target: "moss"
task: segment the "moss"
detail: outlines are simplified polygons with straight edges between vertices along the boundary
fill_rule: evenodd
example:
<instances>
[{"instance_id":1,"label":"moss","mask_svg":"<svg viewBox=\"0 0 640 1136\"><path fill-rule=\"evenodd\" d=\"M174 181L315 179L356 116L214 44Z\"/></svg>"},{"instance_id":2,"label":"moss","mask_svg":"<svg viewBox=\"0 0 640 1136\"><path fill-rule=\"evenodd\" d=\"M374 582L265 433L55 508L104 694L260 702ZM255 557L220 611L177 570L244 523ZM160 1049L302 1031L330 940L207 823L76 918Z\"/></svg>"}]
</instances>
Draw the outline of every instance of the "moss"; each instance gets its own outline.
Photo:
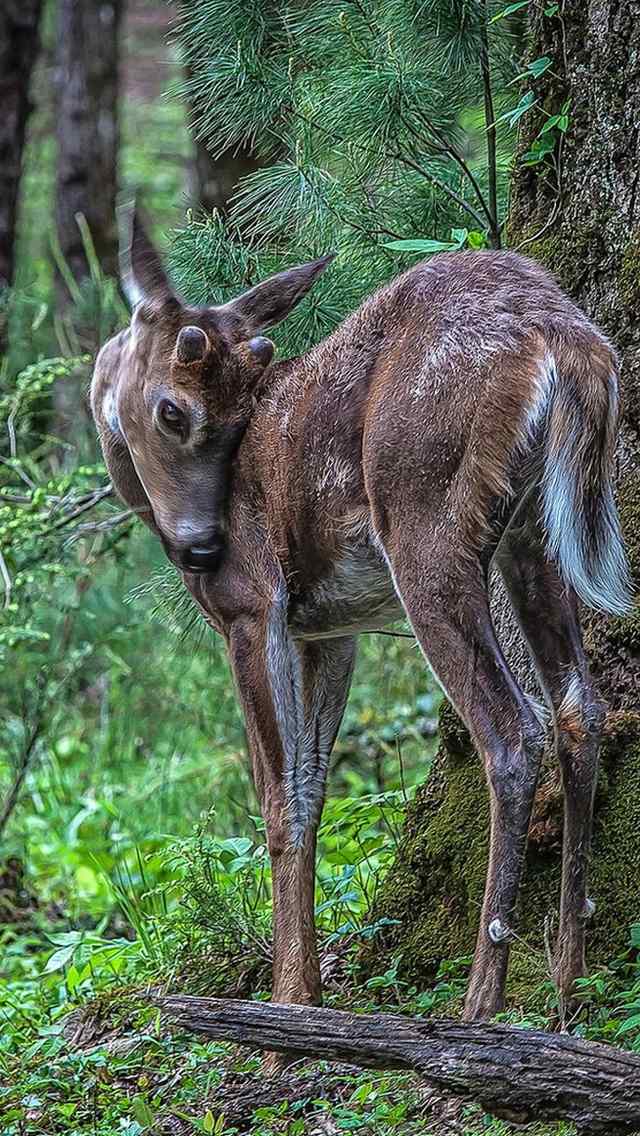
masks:
<instances>
[{"instance_id":1,"label":"moss","mask_svg":"<svg viewBox=\"0 0 640 1136\"><path fill-rule=\"evenodd\" d=\"M409 813L402 852L384 887L375 915L400 920L369 947L361 962L368 974L384 970L395 953L400 951L402 976L419 984L430 981L441 961L472 953L485 879L488 845L488 802L483 773L466 734L448 706L443 713L443 747L431 781L420 791ZM601 776L598 789L590 890L598 906L589 930L588 951L590 966L603 965L627 947L629 924L640 917L640 874L638 870L638 832L640 828L640 717L631 712L613 717L613 728L603 747ZM529 849L519 905L518 930L520 941L513 947L507 995L516 1004L541 994L541 985L549 978L545 955L544 930L547 919L558 909L561 859L560 850Z\"/></svg>"},{"instance_id":2,"label":"moss","mask_svg":"<svg viewBox=\"0 0 640 1136\"><path fill-rule=\"evenodd\" d=\"M585 224L580 233L572 233L572 239L568 242L563 232L556 232L538 237L536 233L544 228L542 223L529 229L523 233L514 234L514 245L525 254L544 266L554 275L564 290L571 294L575 291L585 266L600 254L602 248L603 232L601 224Z\"/></svg>"},{"instance_id":3,"label":"moss","mask_svg":"<svg viewBox=\"0 0 640 1136\"><path fill-rule=\"evenodd\" d=\"M470 741L466 732L449 706L441 711L441 753L446 755L444 762L438 762L427 784L421 788L408 812L402 849L393 871L387 879L376 917L388 916L401 921L401 936L389 928L383 939L368 950L367 969L374 968L379 945L389 958L401 942L404 969L413 977L419 978L434 971L442 959L468 954L473 945L475 916L482 898L482 874L488 848L488 814L486 788L479 762L469 760Z\"/></svg>"},{"instance_id":4,"label":"moss","mask_svg":"<svg viewBox=\"0 0 640 1136\"><path fill-rule=\"evenodd\" d=\"M596 674L605 672L612 666L618 665L621 657L627 655L632 658L640 656L640 604L636 600L635 607L628 616L604 619L597 617L588 619L585 623L585 646L594 666ZM622 530L636 597L640 591L640 469L623 478L618 488L617 498ZM629 679L632 684L636 682L629 666Z\"/></svg>"},{"instance_id":5,"label":"moss","mask_svg":"<svg viewBox=\"0 0 640 1136\"><path fill-rule=\"evenodd\" d=\"M620 296L626 308L631 311L636 311L640 306L640 231L636 231L628 243L623 254L618 279Z\"/></svg>"}]
</instances>

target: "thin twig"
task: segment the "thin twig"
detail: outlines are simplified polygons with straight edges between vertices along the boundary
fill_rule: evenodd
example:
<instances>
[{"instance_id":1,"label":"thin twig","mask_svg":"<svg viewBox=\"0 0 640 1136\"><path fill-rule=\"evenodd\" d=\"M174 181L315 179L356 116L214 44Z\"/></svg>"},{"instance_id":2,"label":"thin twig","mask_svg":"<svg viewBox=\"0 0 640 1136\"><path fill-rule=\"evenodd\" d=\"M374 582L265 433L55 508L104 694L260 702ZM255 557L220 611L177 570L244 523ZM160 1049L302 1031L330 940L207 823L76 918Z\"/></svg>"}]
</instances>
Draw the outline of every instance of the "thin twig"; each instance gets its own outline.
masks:
<instances>
[{"instance_id":1,"label":"thin twig","mask_svg":"<svg viewBox=\"0 0 640 1136\"><path fill-rule=\"evenodd\" d=\"M7 430L9 435L10 453L10 458L15 459L17 455L17 444L15 428L15 419L18 408L18 401L16 400L7 419Z\"/></svg>"},{"instance_id":2,"label":"thin twig","mask_svg":"<svg viewBox=\"0 0 640 1136\"><path fill-rule=\"evenodd\" d=\"M4 601L3 606L5 610L9 607L12 590L12 583L6 562L1 549L0 550L0 575L2 576L4 587Z\"/></svg>"},{"instance_id":3,"label":"thin twig","mask_svg":"<svg viewBox=\"0 0 640 1136\"><path fill-rule=\"evenodd\" d=\"M69 538L69 544L89 534L108 531L137 516L138 510L127 509L101 521L95 522L87 522L79 525L77 529Z\"/></svg>"},{"instance_id":4,"label":"thin twig","mask_svg":"<svg viewBox=\"0 0 640 1136\"><path fill-rule=\"evenodd\" d=\"M27 774L36 745L41 733L42 723L42 716L39 704L29 735L23 748L19 764L11 786L0 812L0 839L9 820L17 804L23 784Z\"/></svg>"},{"instance_id":5,"label":"thin twig","mask_svg":"<svg viewBox=\"0 0 640 1136\"><path fill-rule=\"evenodd\" d=\"M407 156L397 152L389 155L391 157L414 170L430 181L441 190L461 208L472 216L481 229L484 227L484 220L475 208L472 206L445 182L437 176Z\"/></svg>"},{"instance_id":6,"label":"thin twig","mask_svg":"<svg viewBox=\"0 0 640 1136\"><path fill-rule=\"evenodd\" d=\"M37 487L35 483L28 476L24 471L19 464L14 464L13 458L7 458L0 455L0 462L8 466L16 472L20 478L30 489L35 490Z\"/></svg>"},{"instance_id":7,"label":"thin twig","mask_svg":"<svg viewBox=\"0 0 640 1136\"><path fill-rule=\"evenodd\" d=\"M393 631L381 629L367 629L358 633L363 634L375 634L393 637L415 640L415 635L411 633L397 631Z\"/></svg>"},{"instance_id":8,"label":"thin twig","mask_svg":"<svg viewBox=\"0 0 640 1136\"><path fill-rule=\"evenodd\" d=\"M489 196L489 208L491 217L489 234L492 246L497 249L501 247L500 229L498 222L497 188L496 131L496 127L491 78L486 6L486 2L481 31L480 66L483 87L485 122L487 142L487 153Z\"/></svg>"},{"instance_id":9,"label":"thin twig","mask_svg":"<svg viewBox=\"0 0 640 1136\"><path fill-rule=\"evenodd\" d=\"M69 524L79 516L90 510L101 501L113 495L113 489L111 485L107 485L99 490L96 490L86 502L61 518L47 528L43 529L41 535L44 536L56 530Z\"/></svg>"},{"instance_id":10,"label":"thin twig","mask_svg":"<svg viewBox=\"0 0 640 1136\"><path fill-rule=\"evenodd\" d=\"M489 226L492 224L492 215L483 193L478 182L463 155L453 143L449 142L439 129L428 119L420 109L416 107L416 113L427 129L431 131L446 153L448 153L458 165L471 185L475 193Z\"/></svg>"}]
</instances>

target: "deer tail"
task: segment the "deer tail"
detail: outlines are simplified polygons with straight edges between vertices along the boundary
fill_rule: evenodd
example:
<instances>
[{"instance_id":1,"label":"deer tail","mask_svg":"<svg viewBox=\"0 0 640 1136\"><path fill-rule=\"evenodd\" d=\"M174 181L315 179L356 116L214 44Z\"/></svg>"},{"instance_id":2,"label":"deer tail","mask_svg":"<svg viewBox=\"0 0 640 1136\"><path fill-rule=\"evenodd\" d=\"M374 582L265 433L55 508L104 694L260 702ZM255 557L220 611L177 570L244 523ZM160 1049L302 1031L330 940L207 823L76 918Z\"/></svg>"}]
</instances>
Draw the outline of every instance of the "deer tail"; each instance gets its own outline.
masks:
<instances>
[{"instance_id":1,"label":"deer tail","mask_svg":"<svg viewBox=\"0 0 640 1136\"><path fill-rule=\"evenodd\" d=\"M587 606L617 615L628 614L634 606L632 586L613 492L614 455L618 416L618 388L615 364L603 371L595 362L587 361L577 364L574 352L567 367L562 367L562 353L557 360L547 355L543 385L547 398L542 481L542 511L548 552L556 562L564 579Z\"/></svg>"}]
</instances>

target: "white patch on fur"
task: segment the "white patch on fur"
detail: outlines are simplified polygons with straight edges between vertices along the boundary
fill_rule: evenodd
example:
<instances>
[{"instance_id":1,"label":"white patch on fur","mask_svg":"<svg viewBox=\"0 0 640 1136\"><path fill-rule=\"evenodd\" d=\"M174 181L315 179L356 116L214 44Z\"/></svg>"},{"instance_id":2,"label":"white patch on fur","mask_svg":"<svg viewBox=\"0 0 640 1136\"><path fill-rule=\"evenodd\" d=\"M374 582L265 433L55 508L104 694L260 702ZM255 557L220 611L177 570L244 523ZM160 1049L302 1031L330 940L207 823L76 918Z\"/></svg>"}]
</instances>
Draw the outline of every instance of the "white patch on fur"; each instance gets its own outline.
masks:
<instances>
[{"instance_id":1,"label":"white patch on fur","mask_svg":"<svg viewBox=\"0 0 640 1136\"><path fill-rule=\"evenodd\" d=\"M332 490L344 493L348 486L353 474L353 463L338 457L329 457L326 462L317 484L317 493L322 494Z\"/></svg>"},{"instance_id":2,"label":"white patch on fur","mask_svg":"<svg viewBox=\"0 0 640 1136\"><path fill-rule=\"evenodd\" d=\"M576 434L577 424L568 423L563 455L552 462L547 456L542 484L544 508L544 520L550 553L558 563L563 576L584 603L593 608L619 615L628 614L633 608L632 589L610 477L602 480L594 513L594 532L587 533L580 481L581 470L575 466L580 444ZM617 378L611 374L609 381L609 422L611 427L617 416Z\"/></svg>"},{"instance_id":3,"label":"white patch on fur","mask_svg":"<svg viewBox=\"0 0 640 1136\"><path fill-rule=\"evenodd\" d=\"M596 911L597 906L595 900L586 896L583 911L583 918L586 920L592 918Z\"/></svg>"},{"instance_id":4,"label":"white patch on fur","mask_svg":"<svg viewBox=\"0 0 640 1136\"><path fill-rule=\"evenodd\" d=\"M548 729L551 716L550 711L548 706L531 695L526 695L527 701L536 718L545 731Z\"/></svg>"},{"instance_id":5,"label":"white patch on fur","mask_svg":"<svg viewBox=\"0 0 640 1136\"><path fill-rule=\"evenodd\" d=\"M488 929L489 938L493 944L498 945L513 938L513 933L511 929L503 923L499 917L495 917L489 924Z\"/></svg>"},{"instance_id":6,"label":"white patch on fur","mask_svg":"<svg viewBox=\"0 0 640 1136\"><path fill-rule=\"evenodd\" d=\"M566 691L557 711L557 717L561 720L564 718L574 718L582 712L584 702L583 693L583 686L579 675L575 672L570 680Z\"/></svg>"},{"instance_id":7,"label":"white patch on fur","mask_svg":"<svg viewBox=\"0 0 640 1136\"><path fill-rule=\"evenodd\" d=\"M108 389L104 397L102 407L102 413L110 431L114 434L121 434L121 429L115 400L112 389Z\"/></svg>"},{"instance_id":8,"label":"white patch on fur","mask_svg":"<svg viewBox=\"0 0 640 1136\"><path fill-rule=\"evenodd\" d=\"M195 541L202 536L202 522L194 521L186 517L181 517L175 524L172 536L177 544L188 544Z\"/></svg>"},{"instance_id":9,"label":"white patch on fur","mask_svg":"<svg viewBox=\"0 0 640 1136\"><path fill-rule=\"evenodd\" d=\"M557 380L557 371L554 356L546 352L535 378L535 391L533 400L527 410L526 427L528 438L532 436L543 418L547 413Z\"/></svg>"}]
</instances>

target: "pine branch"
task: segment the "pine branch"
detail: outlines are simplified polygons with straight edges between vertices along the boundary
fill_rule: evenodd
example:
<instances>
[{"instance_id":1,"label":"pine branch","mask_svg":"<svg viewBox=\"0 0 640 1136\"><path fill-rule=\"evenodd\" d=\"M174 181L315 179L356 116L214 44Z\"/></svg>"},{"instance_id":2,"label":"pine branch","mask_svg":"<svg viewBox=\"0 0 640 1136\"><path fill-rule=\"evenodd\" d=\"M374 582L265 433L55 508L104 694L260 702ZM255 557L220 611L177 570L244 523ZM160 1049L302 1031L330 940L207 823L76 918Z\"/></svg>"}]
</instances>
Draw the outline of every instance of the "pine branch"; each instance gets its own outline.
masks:
<instances>
[{"instance_id":1,"label":"pine branch","mask_svg":"<svg viewBox=\"0 0 640 1136\"><path fill-rule=\"evenodd\" d=\"M390 155L402 164L412 169L420 174L427 179L473 218L481 229L484 228L484 222L481 216L473 206L463 198L444 181L407 156L399 152Z\"/></svg>"},{"instance_id":2,"label":"pine branch","mask_svg":"<svg viewBox=\"0 0 640 1136\"><path fill-rule=\"evenodd\" d=\"M490 227L493 223L495 214L492 214L476 178L463 156L454 144L448 142L432 123L418 110L418 115L428 129L432 131L445 150L459 166L469 181L476 195Z\"/></svg>"}]
</instances>

